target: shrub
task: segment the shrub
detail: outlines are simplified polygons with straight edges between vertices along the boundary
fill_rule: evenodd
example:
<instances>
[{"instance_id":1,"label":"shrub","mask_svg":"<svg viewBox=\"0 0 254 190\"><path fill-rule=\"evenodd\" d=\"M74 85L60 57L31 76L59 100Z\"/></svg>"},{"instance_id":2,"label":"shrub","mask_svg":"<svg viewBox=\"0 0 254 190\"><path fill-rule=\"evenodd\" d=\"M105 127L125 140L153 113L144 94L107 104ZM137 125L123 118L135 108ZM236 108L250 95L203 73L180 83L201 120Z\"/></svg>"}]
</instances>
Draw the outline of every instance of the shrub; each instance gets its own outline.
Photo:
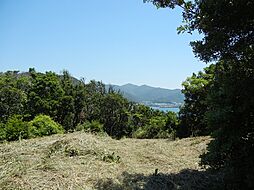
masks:
<instances>
[{"instance_id":1,"label":"shrub","mask_svg":"<svg viewBox=\"0 0 254 190\"><path fill-rule=\"evenodd\" d=\"M132 137L135 138L142 139L147 137L147 131L143 128L145 127L141 127L139 128L133 133Z\"/></svg>"},{"instance_id":2,"label":"shrub","mask_svg":"<svg viewBox=\"0 0 254 190\"><path fill-rule=\"evenodd\" d=\"M160 130L156 136L155 138L166 138L171 140L175 140L176 138L176 133L173 129L173 131L167 130L163 131L165 130Z\"/></svg>"},{"instance_id":3,"label":"shrub","mask_svg":"<svg viewBox=\"0 0 254 190\"><path fill-rule=\"evenodd\" d=\"M146 125L146 126L138 128L133 134L132 138L145 139L151 139L166 138L175 139L175 131L164 130L159 128L157 127L159 126Z\"/></svg>"},{"instance_id":4,"label":"shrub","mask_svg":"<svg viewBox=\"0 0 254 190\"><path fill-rule=\"evenodd\" d=\"M140 127L133 133L133 137L136 138L145 138L149 139L156 138L167 138L171 137L171 135L172 129L167 126L166 123L165 118L161 117L152 117L154 118L150 119L149 124L146 125L142 127Z\"/></svg>"},{"instance_id":5,"label":"shrub","mask_svg":"<svg viewBox=\"0 0 254 190\"><path fill-rule=\"evenodd\" d=\"M103 127L103 123L102 125L99 121L91 121L93 122L86 121L85 123L77 125L76 129L77 131L81 131L83 130L87 132L96 133L104 133Z\"/></svg>"},{"instance_id":6,"label":"shrub","mask_svg":"<svg viewBox=\"0 0 254 190\"><path fill-rule=\"evenodd\" d=\"M112 154L108 153L105 153L105 154L102 158L103 161L111 163L114 162L119 163L121 158L120 156L116 155L115 155L114 151Z\"/></svg>"},{"instance_id":7,"label":"shrub","mask_svg":"<svg viewBox=\"0 0 254 190\"><path fill-rule=\"evenodd\" d=\"M31 125L27 122L23 121L23 120L22 116L18 115L14 115L8 119L6 124L4 128L1 129L2 138L4 138L9 141L13 141L21 139L25 139L30 137L30 133L29 132L31 128Z\"/></svg>"},{"instance_id":8,"label":"shrub","mask_svg":"<svg viewBox=\"0 0 254 190\"><path fill-rule=\"evenodd\" d=\"M5 127L3 123L0 123L0 141L4 141L6 138L6 134Z\"/></svg>"},{"instance_id":9,"label":"shrub","mask_svg":"<svg viewBox=\"0 0 254 190\"><path fill-rule=\"evenodd\" d=\"M79 123L75 128L75 131L83 131L84 129L84 124Z\"/></svg>"},{"instance_id":10,"label":"shrub","mask_svg":"<svg viewBox=\"0 0 254 190\"><path fill-rule=\"evenodd\" d=\"M31 130L31 134L34 136L45 136L54 134L63 133L64 131L63 127L59 124L52 120L49 116L45 115L37 115L33 120L28 123L30 123L32 127Z\"/></svg>"}]
</instances>

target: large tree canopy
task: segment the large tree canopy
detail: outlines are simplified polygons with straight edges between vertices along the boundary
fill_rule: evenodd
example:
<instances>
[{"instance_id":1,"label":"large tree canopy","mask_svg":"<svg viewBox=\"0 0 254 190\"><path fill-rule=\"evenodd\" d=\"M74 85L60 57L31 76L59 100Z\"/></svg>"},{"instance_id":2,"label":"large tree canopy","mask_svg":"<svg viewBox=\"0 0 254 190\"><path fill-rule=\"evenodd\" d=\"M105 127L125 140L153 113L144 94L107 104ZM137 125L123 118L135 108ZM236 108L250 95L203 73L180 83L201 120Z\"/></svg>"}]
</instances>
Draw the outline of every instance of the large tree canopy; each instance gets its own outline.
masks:
<instances>
[{"instance_id":1,"label":"large tree canopy","mask_svg":"<svg viewBox=\"0 0 254 190\"><path fill-rule=\"evenodd\" d=\"M201 60L205 62L216 61L214 72L214 76L209 86L208 90L200 88L199 91L207 93L201 98L195 99L194 103L189 101L193 95L197 95L197 91L190 91L195 85L196 76L192 77L194 80L186 81L190 83L184 83L186 99L187 104L184 105L183 116L192 115L191 119L189 117L184 117L185 122L187 118L190 126L194 124L192 120L200 122L200 124L207 123L208 127L212 129L215 140L210 143L208 147L208 152L202 156L202 163L215 169L222 168L226 171L225 179L226 189L254 189L254 166L253 162L254 158L254 15L254 0L196 0L192 1L176 0L145 0L145 2L151 2L159 8L170 8L181 7L183 11L183 25L177 28L179 32L190 32L197 31L202 34L201 40L191 42L195 55ZM192 109L200 105L202 100L207 107L201 113L200 111L198 117L195 115L197 111ZM207 119L207 122L203 122L203 118Z\"/></svg>"}]
</instances>

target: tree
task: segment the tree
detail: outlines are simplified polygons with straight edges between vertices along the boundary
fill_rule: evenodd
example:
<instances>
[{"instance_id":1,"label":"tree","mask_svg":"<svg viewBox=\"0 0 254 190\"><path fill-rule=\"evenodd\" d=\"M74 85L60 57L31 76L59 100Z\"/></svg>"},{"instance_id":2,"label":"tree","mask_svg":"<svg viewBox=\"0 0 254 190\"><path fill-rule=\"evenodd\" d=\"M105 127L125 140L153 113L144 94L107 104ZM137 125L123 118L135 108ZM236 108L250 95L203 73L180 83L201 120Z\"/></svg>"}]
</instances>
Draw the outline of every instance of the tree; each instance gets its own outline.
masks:
<instances>
[{"instance_id":1,"label":"tree","mask_svg":"<svg viewBox=\"0 0 254 190\"><path fill-rule=\"evenodd\" d=\"M75 88L74 91L74 124L72 125L76 126L80 123L83 123L85 120L85 115L84 111L86 95L85 85L84 82L80 81L79 81L77 85L73 88Z\"/></svg>"},{"instance_id":2,"label":"tree","mask_svg":"<svg viewBox=\"0 0 254 190\"><path fill-rule=\"evenodd\" d=\"M254 16L253 12L254 8L254 0L197 0L193 1L175 0L146 0L149 2L153 2L156 6L173 8L177 6L183 7L183 25L178 28L179 33L186 31L190 33L196 30L203 35L202 39L191 43L195 55L200 59L206 62L217 61L215 72L214 82L208 95L208 107L207 118L209 127L216 132L212 133L216 139L209 144L207 155L206 153L202 158L202 163L209 165L213 168L224 168L226 172L226 176L225 180L227 189L254 189L254 167L253 163L254 157L254 113L253 109L254 105L254 85L254 63Z\"/></svg>"},{"instance_id":3,"label":"tree","mask_svg":"<svg viewBox=\"0 0 254 190\"><path fill-rule=\"evenodd\" d=\"M224 61L217 63L217 68L220 72L216 72L215 80L208 96L209 111L207 112L208 126L214 130L214 134L215 140L210 143L208 147L208 153L202 156L202 164L211 166L213 168L226 168L225 180L227 184L227 189L253 189L254 185L254 167L253 163L254 157L254 98L254 66L254 62L236 61Z\"/></svg>"},{"instance_id":4,"label":"tree","mask_svg":"<svg viewBox=\"0 0 254 190\"><path fill-rule=\"evenodd\" d=\"M0 75L0 113L1 119L2 121L6 121L10 116L17 114L22 114L24 113L26 108L27 96L25 92L25 91L29 86L28 82L27 81L27 77L18 77L18 71L9 71L5 73Z\"/></svg>"},{"instance_id":5,"label":"tree","mask_svg":"<svg viewBox=\"0 0 254 190\"><path fill-rule=\"evenodd\" d=\"M74 110L75 110L74 93L75 95L74 86L74 82L71 76L68 71L63 71L63 75L60 76L61 86L63 90L63 96L59 98L59 103L58 108L59 106L58 117L58 122L64 127L66 131L73 130L74 130L75 126L74 125L74 119L75 115Z\"/></svg>"},{"instance_id":6,"label":"tree","mask_svg":"<svg viewBox=\"0 0 254 190\"><path fill-rule=\"evenodd\" d=\"M172 131L177 129L178 127L179 120L176 113L174 112L169 111L168 113L167 111L166 118L166 123L165 128L168 129Z\"/></svg>"},{"instance_id":7,"label":"tree","mask_svg":"<svg viewBox=\"0 0 254 190\"><path fill-rule=\"evenodd\" d=\"M101 104L103 100L103 98L106 94L106 92L105 85L101 82L97 82L99 81L92 80L91 82L86 85L85 86L85 104L84 109L85 119L90 121L97 120L100 118L100 112Z\"/></svg>"},{"instance_id":8,"label":"tree","mask_svg":"<svg viewBox=\"0 0 254 190\"><path fill-rule=\"evenodd\" d=\"M64 93L63 89L61 88L61 84L59 78L55 73L51 72L46 72L46 74L32 72L31 74L32 80L32 86L28 94L28 111L31 116L34 117L39 114L43 114L48 115L57 121L60 121L61 118L58 116L59 106L59 100L63 97Z\"/></svg>"},{"instance_id":9,"label":"tree","mask_svg":"<svg viewBox=\"0 0 254 190\"><path fill-rule=\"evenodd\" d=\"M205 72L199 72L197 75L193 73L192 77L188 77L182 84L184 88L182 91L185 97L184 104L180 109L179 116L181 123L179 127L177 132L179 137L184 137L193 136L206 135L210 134L210 130L207 124L206 114L209 109L208 107L207 98L210 88L214 79L214 75L215 65L211 65L203 70Z\"/></svg>"},{"instance_id":10,"label":"tree","mask_svg":"<svg viewBox=\"0 0 254 190\"><path fill-rule=\"evenodd\" d=\"M133 105L133 107L131 111L131 119L130 117L132 124L130 125L133 125L135 131L136 129L142 126L143 126L148 123L152 116L153 116L153 112L152 108L149 107L141 104L135 104L137 105Z\"/></svg>"},{"instance_id":11,"label":"tree","mask_svg":"<svg viewBox=\"0 0 254 190\"><path fill-rule=\"evenodd\" d=\"M130 128L128 128L128 103L127 99L123 98L121 94L113 92L111 92L106 95L103 99L101 105L100 121L104 124L104 130L111 136L116 138L120 138L124 136L129 136L131 132L132 132Z\"/></svg>"},{"instance_id":12,"label":"tree","mask_svg":"<svg viewBox=\"0 0 254 190\"><path fill-rule=\"evenodd\" d=\"M25 106L27 99L26 94L20 90L12 87L5 87L0 89L0 112L1 118L5 121L11 116L17 114L23 114L25 107Z\"/></svg>"}]
</instances>

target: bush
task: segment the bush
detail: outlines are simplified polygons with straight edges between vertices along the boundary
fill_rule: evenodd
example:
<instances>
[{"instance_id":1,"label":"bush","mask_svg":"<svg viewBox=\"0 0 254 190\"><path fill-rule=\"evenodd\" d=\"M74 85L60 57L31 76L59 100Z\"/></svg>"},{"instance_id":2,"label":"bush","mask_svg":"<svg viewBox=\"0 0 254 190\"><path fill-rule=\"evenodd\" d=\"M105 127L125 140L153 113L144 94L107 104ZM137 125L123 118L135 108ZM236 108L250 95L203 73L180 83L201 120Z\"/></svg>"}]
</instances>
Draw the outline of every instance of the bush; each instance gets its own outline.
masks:
<instances>
[{"instance_id":1,"label":"bush","mask_svg":"<svg viewBox=\"0 0 254 190\"><path fill-rule=\"evenodd\" d=\"M84 124L80 124L80 123L75 127L75 131L83 131L84 129Z\"/></svg>"},{"instance_id":2,"label":"bush","mask_svg":"<svg viewBox=\"0 0 254 190\"><path fill-rule=\"evenodd\" d=\"M147 137L147 131L143 128L145 127L141 127L139 128L134 132L133 133L132 137L134 138L143 139Z\"/></svg>"},{"instance_id":3,"label":"bush","mask_svg":"<svg viewBox=\"0 0 254 190\"><path fill-rule=\"evenodd\" d=\"M63 133L64 131L63 127L59 124L52 120L49 116L43 115L37 115L33 120L28 123L30 123L32 127L30 132L34 137L37 136L46 136L54 134Z\"/></svg>"},{"instance_id":4,"label":"bush","mask_svg":"<svg viewBox=\"0 0 254 190\"><path fill-rule=\"evenodd\" d=\"M87 132L96 133L104 133L103 127L103 123L102 125L99 121L91 121L93 122L86 121L85 123L77 125L76 129L77 131L81 131L83 130Z\"/></svg>"},{"instance_id":5,"label":"bush","mask_svg":"<svg viewBox=\"0 0 254 190\"><path fill-rule=\"evenodd\" d=\"M153 139L166 138L175 139L175 131L171 131L167 130L159 129L158 126L146 125L146 126L138 128L133 134L132 138L145 139Z\"/></svg>"},{"instance_id":6,"label":"bush","mask_svg":"<svg viewBox=\"0 0 254 190\"><path fill-rule=\"evenodd\" d=\"M0 123L0 142L6 140L6 133L5 128L3 123Z\"/></svg>"},{"instance_id":7,"label":"bush","mask_svg":"<svg viewBox=\"0 0 254 190\"><path fill-rule=\"evenodd\" d=\"M167 126L166 123L165 118L161 117L152 117L154 118L150 119L149 124L146 125L142 127L140 127L133 133L133 137L135 138L139 138L144 139L144 138L148 139L157 138L167 138L171 137L171 135L172 129Z\"/></svg>"},{"instance_id":8,"label":"bush","mask_svg":"<svg viewBox=\"0 0 254 190\"><path fill-rule=\"evenodd\" d=\"M1 129L1 133L0 131L2 138L3 138L9 141L13 141L21 139L25 139L30 137L30 133L31 125L27 122L23 121L23 120L22 116L18 115L14 115L8 119L6 124L4 128L2 126Z\"/></svg>"}]
</instances>

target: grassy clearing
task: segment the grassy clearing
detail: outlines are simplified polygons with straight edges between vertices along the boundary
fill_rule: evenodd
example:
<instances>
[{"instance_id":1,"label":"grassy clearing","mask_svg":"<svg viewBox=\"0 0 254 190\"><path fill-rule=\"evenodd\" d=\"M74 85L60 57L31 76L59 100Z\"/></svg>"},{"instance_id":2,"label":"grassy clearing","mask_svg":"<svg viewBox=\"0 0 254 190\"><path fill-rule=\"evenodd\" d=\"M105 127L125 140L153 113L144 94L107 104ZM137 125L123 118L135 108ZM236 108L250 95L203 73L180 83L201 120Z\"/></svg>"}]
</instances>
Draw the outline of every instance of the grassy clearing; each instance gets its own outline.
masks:
<instances>
[{"instance_id":1,"label":"grassy clearing","mask_svg":"<svg viewBox=\"0 0 254 190\"><path fill-rule=\"evenodd\" d=\"M200 160L198 156L206 150L207 143L212 139L208 137L188 138L183 140L171 141L164 139L147 140L133 139L127 139L115 140L108 137L97 136L90 134L79 132L69 134L52 136L2 144L0 144L0 185L1 189L206 189L213 184L218 184L219 176L203 170L198 164Z\"/></svg>"}]
</instances>

